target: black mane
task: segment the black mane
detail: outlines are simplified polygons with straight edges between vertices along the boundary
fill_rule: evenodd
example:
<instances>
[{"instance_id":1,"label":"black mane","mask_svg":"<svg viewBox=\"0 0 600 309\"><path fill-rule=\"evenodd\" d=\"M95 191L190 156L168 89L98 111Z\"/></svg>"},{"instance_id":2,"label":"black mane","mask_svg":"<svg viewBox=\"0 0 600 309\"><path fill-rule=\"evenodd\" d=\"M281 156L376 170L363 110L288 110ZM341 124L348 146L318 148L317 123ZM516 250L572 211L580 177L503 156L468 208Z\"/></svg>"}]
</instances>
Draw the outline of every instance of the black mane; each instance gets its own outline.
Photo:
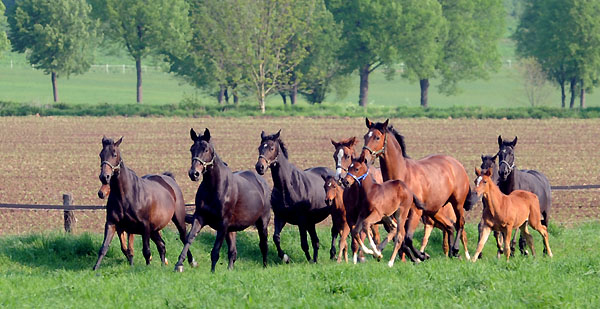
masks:
<instances>
[{"instance_id":1,"label":"black mane","mask_svg":"<svg viewBox=\"0 0 600 309\"><path fill-rule=\"evenodd\" d=\"M404 136L399 133L392 125L389 125L388 128L388 132L392 133L401 147L403 157L407 158L411 158L407 155L406 151L406 147L405 143Z\"/></svg>"},{"instance_id":2,"label":"black mane","mask_svg":"<svg viewBox=\"0 0 600 309\"><path fill-rule=\"evenodd\" d=\"M288 158L288 154L287 149L284 143L280 138L276 136L278 134L273 134L271 135L265 136L262 140L263 142L269 140L273 141L278 142L285 158Z\"/></svg>"}]
</instances>

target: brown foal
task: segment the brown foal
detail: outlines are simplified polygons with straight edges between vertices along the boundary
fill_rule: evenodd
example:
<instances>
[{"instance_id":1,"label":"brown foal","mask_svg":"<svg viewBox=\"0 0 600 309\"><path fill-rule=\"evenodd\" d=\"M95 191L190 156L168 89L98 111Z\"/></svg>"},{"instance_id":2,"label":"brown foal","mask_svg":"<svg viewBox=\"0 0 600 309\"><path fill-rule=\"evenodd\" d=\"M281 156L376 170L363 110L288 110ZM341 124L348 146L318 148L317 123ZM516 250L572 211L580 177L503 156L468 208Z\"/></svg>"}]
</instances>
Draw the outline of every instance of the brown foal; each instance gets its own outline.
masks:
<instances>
[{"instance_id":1,"label":"brown foal","mask_svg":"<svg viewBox=\"0 0 600 309\"><path fill-rule=\"evenodd\" d=\"M527 244L530 248L533 256L535 256L533 238L527 228L527 221L530 226L541 234L547 254L552 258L552 253L549 246L547 229L541 222L541 215L538 197L533 193L522 190L517 190L513 191L508 195L503 194L491 178L493 172L489 169L482 173L480 169L476 168L475 172L477 176L475 181L477 194L484 196L484 209L480 225L481 225L480 239L475 253L472 260L474 262L477 260L489 235L492 230L500 231L504 237L504 250L508 262L511 252L510 245L511 235L514 228L520 228L521 232L525 236Z\"/></svg>"}]
</instances>

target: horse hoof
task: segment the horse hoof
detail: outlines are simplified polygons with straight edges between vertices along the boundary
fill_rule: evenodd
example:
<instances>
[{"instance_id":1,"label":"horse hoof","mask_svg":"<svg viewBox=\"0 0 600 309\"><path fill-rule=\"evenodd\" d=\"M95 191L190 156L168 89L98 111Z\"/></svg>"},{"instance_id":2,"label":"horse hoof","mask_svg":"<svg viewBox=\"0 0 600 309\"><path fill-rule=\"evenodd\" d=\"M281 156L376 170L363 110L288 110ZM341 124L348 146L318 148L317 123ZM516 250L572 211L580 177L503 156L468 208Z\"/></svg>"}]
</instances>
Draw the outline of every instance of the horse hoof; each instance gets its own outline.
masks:
<instances>
[{"instance_id":1,"label":"horse hoof","mask_svg":"<svg viewBox=\"0 0 600 309\"><path fill-rule=\"evenodd\" d=\"M421 260L417 259L415 259L414 264L418 264L421 263Z\"/></svg>"},{"instance_id":2,"label":"horse hoof","mask_svg":"<svg viewBox=\"0 0 600 309\"><path fill-rule=\"evenodd\" d=\"M290 260L289 256L286 254L284 254L282 259L284 263L289 264Z\"/></svg>"},{"instance_id":3,"label":"horse hoof","mask_svg":"<svg viewBox=\"0 0 600 309\"><path fill-rule=\"evenodd\" d=\"M425 260L426 260L430 259L430 255L425 252L422 252L423 255Z\"/></svg>"},{"instance_id":4,"label":"horse hoof","mask_svg":"<svg viewBox=\"0 0 600 309\"><path fill-rule=\"evenodd\" d=\"M191 267L194 268L198 267L198 264L194 259L190 264Z\"/></svg>"},{"instance_id":5,"label":"horse hoof","mask_svg":"<svg viewBox=\"0 0 600 309\"><path fill-rule=\"evenodd\" d=\"M165 258L164 265L169 265L167 258Z\"/></svg>"},{"instance_id":6,"label":"horse hoof","mask_svg":"<svg viewBox=\"0 0 600 309\"><path fill-rule=\"evenodd\" d=\"M366 258L364 257L360 257L359 260L360 263L365 263L366 262Z\"/></svg>"},{"instance_id":7,"label":"horse hoof","mask_svg":"<svg viewBox=\"0 0 600 309\"><path fill-rule=\"evenodd\" d=\"M175 268L175 272L177 272L181 273L185 270L184 269L183 265L176 265Z\"/></svg>"},{"instance_id":8,"label":"horse hoof","mask_svg":"<svg viewBox=\"0 0 600 309\"><path fill-rule=\"evenodd\" d=\"M391 259L388 263L388 267L391 267L389 268L393 267L394 263L393 259L392 261Z\"/></svg>"}]
</instances>

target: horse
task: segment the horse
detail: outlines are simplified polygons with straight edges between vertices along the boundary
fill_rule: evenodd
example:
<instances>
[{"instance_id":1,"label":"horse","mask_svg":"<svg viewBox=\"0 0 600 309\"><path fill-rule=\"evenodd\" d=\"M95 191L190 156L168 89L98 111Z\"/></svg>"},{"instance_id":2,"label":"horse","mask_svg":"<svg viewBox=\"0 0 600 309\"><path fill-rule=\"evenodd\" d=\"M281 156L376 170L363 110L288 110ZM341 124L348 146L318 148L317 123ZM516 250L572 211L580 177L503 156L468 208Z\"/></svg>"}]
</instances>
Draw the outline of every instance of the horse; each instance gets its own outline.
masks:
<instances>
[{"instance_id":1,"label":"horse","mask_svg":"<svg viewBox=\"0 0 600 309\"><path fill-rule=\"evenodd\" d=\"M451 204L457 220L445 229L451 236L455 229L457 233L452 243L451 256L457 256L459 251L458 237L463 234L465 220L464 215L464 210L470 210L478 200L477 196L471 191L467 174L462 164L453 157L446 155L431 155L418 160L411 159L406 153L406 148L403 136L398 133L392 126L388 126L389 119L382 123L372 123L367 117L365 120L368 131L364 137L364 144L361 155L371 160L379 158L384 180L398 179L403 180L410 189L424 204L424 210L412 208L413 215L409 219L405 242L412 248L412 239L420 218L424 214L441 223L444 219L439 211L447 203ZM466 244L466 237L461 237L467 258L468 250ZM422 260L426 259L426 255L420 252L416 256ZM385 240L379 246L381 250L386 244Z\"/></svg>"},{"instance_id":2,"label":"horse","mask_svg":"<svg viewBox=\"0 0 600 309\"><path fill-rule=\"evenodd\" d=\"M428 256L425 251L429 238L434 227L441 229L443 233L442 248L446 256L448 256L449 250L449 235L446 231L449 226L453 225L456 221L456 217L450 204L446 204L440 212L440 217L444 219L440 223L427 216L422 217L424 228L424 235L420 250L424 255ZM343 171L347 172L347 168L351 164L351 160L356 156L354 147L358 142L355 136L338 142L331 140L331 142L335 148L333 156L336 167L336 176L338 179ZM369 171L377 183L382 183L383 179L379 168L369 165ZM377 225L373 225L374 240L376 244L380 243L379 229ZM339 228L334 225L332 227L332 251L335 247L334 244ZM384 223L385 228L389 232L391 229L387 219ZM461 236L466 244L466 233L464 230ZM337 213L332 212L332 219ZM356 217L351 221L356 222ZM404 253L401 258L404 260Z\"/></svg>"},{"instance_id":3,"label":"horse","mask_svg":"<svg viewBox=\"0 0 600 309\"><path fill-rule=\"evenodd\" d=\"M287 148L280 138L281 129L276 134L266 135L264 131L261 132L261 141L258 150L259 155L255 167L257 172L262 175L270 168L274 185L271 196L271 203L274 214L274 232L273 239L278 251L278 255L285 263L289 263L290 257L281 249L280 240L280 234L286 223L298 225L301 241L301 246L308 261L311 261L306 233L310 234L313 250L313 257L312 262L316 263L318 258L319 241L314 224L321 222L330 215L331 207L325 203L325 196L323 176L334 176L334 171L324 167L317 167L301 170L296 167L289 161Z\"/></svg>"},{"instance_id":4,"label":"horse","mask_svg":"<svg viewBox=\"0 0 600 309\"><path fill-rule=\"evenodd\" d=\"M359 212L357 221L355 226L352 230L352 236L359 244L363 252L371 254L379 259L383 257L372 239L371 225L379 221L386 216L392 216L396 219L397 225L395 229L395 233L388 233L387 240L395 236L395 245L388 266L392 267L399 249L402 245L403 252L408 255L413 262L418 262L418 259L414 259L411 253L411 249L407 247L404 241L405 227L409 212L412 207L423 209L423 205L402 180L389 180L379 184L374 181L373 177L369 175L369 169L364 157L362 156L357 159L353 159L346 176L342 179L346 186L358 183L359 189ZM372 249L367 248L359 235L361 232L366 234Z\"/></svg>"},{"instance_id":5,"label":"horse","mask_svg":"<svg viewBox=\"0 0 600 309\"><path fill-rule=\"evenodd\" d=\"M514 190L508 195L502 193L498 186L491 180L492 171L489 169L482 173L481 169L476 168L475 172L477 176L475 182L477 194L485 196L484 210L480 224L482 227L479 237L480 239L472 261L475 262L478 258L489 235L491 230L496 230L501 232L504 237L504 245L507 262L509 260L511 251L510 244L511 234L514 228L520 228L521 234L525 236L527 244L531 250L533 256L535 256L535 251L532 237L527 228L527 222L534 229L539 232L543 239L545 250L550 258L553 256L549 245L547 228L542 224L541 220L542 216L540 211L539 202L537 195L528 191L522 190Z\"/></svg>"},{"instance_id":6,"label":"horse","mask_svg":"<svg viewBox=\"0 0 600 309\"><path fill-rule=\"evenodd\" d=\"M548 225L549 214L551 207L551 187L547 177L543 174L535 170L521 170L515 167L515 159L514 150L517 143L517 137L512 141L503 141L501 136L498 136L498 141L499 149L498 153L499 167L499 176L498 185L503 194L509 194L515 190L525 190L536 194L539 200L539 206L542 217L542 223L547 229ZM520 236L519 243L519 248L522 254L527 254L525 247L525 240Z\"/></svg>"},{"instance_id":7,"label":"horse","mask_svg":"<svg viewBox=\"0 0 600 309\"><path fill-rule=\"evenodd\" d=\"M102 186L98 193L99 197L108 196L104 239L98 254L98 258L93 270L97 270L103 258L106 254L115 232L118 234L123 254L127 257L129 264L133 266L133 234L141 234L143 245L143 253L147 266L151 260L151 253L149 245L150 238L156 244L162 264L167 266L168 262L165 256L165 244L160 232L171 220L175 225L179 233L181 241L184 242L186 233L185 216L185 206L182 193L172 174L167 172L160 175L152 174L138 177L135 172L126 166L121 156L120 147L123 137L116 141L103 137L102 142L103 149L100 153L101 166L101 172L99 176ZM190 252L188 256L190 264L196 264ZM108 191L105 185L109 185Z\"/></svg>"},{"instance_id":8,"label":"horse","mask_svg":"<svg viewBox=\"0 0 600 309\"><path fill-rule=\"evenodd\" d=\"M218 156L212 143L209 128L205 129L203 135L199 136L192 128L189 133L193 143L190 150L192 158L188 174L191 180L196 182L202 179L197 191L195 199L196 210L193 215L192 227L186 239L175 270L179 272L183 272L183 262L191 244L203 226L207 225L216 230L216 236L213 248L211 252L211 273L215 270L223 240L226 240L228 247L228 269L232 270L237 259L236 232L244 230L250 226L255 226L259 235L259 245L263 260L263 267L267 267L268 235L268 226L271 214L270 199L270 190L265 180L253 171L244 171L232 172L225 162Z\"/></svg>"}]
</instances>

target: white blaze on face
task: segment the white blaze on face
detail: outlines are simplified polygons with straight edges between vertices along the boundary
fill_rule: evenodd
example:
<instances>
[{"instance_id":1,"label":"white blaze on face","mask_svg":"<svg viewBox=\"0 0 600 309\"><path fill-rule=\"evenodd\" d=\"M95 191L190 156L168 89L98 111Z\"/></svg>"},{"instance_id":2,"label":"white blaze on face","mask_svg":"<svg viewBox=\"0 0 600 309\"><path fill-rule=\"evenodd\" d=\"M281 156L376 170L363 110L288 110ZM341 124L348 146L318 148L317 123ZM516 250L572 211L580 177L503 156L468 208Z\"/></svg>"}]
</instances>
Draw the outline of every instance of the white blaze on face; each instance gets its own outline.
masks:
<instances>
[{"instance_id":1,"label":"white blaze on face","mask_svg":"<svg viewBox=\"0 0 600 309\"><path fill-rule=\"evenodd\" d=\"M340 149L337 153L336 158L337 156L337 160L336 165L337 166L336 171L336 176L335 174L336 179L339 179L341 175L342 172L341 163L342 158L343 154L343 149Z\"/></svg>"},{"instance_id":2,"label":"white blaze on face","mask_svg":"<svg viewBox=\"0 0 600 309\"><path fill-rule=\"evenodd\" d=\"M482 176L478 176L476 179L476 186L479 186L482 179Z\"/></svg>"},{"instance_id":3,"label":"white blaze on face","mask_svg":"<svg viewBox=\"0 0 600 309\"><path fill-rule=\"evenodd\" d=\"M373 133L374 132L370 131L367 136L370 138L371 136L372 138Z\"/></svg>"},{"instance_id":4,"label":"white blaze on face","mask_svg":"<svg viewBox=\"0 0 600 309\"><path fill-rule=\"evenodd\" d=\"M269 145L265 143L263 146L263 148L267 148L268 146Z\"/></svg>"}]
</instances>

